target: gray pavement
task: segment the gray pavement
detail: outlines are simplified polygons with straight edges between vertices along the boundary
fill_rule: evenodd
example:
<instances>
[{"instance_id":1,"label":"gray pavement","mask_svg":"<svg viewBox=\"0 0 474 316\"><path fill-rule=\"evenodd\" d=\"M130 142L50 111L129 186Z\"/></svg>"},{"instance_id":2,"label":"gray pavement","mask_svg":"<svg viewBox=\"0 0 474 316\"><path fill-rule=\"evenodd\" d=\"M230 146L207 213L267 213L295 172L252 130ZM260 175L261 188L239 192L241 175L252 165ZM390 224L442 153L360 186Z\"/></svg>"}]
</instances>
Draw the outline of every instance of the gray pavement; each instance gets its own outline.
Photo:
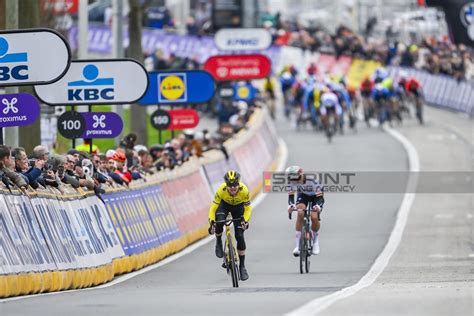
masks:
<instances>
[{"instance_id":1,"label":"gray pavement","mask_svg":"<svg viewBox=\"0 0 474 316\"><path fill-rule=\"evenodd\" d=\"M221 261L213 255L214 243L208 244L169 264L108 288L43 296L16 301L0 303L0 315L153 315L213 315L223 313L231 315L270 315L286 313L317 297L328 294L355 283L366 273L386 243L395 220L395 216L402 198L402 194L327 194L325 208L322 216L321 243L321 255L312 258L311 274L299 275L298 260L291 255L294 244L294 222L289 221L286 214L287 197L283 194L269 194L254 211L249 230L246 234L248 248L247 263L250 279L241 283L240 289L232 289L230 280L220 265ZM277 122L278 132L288 145L289 155L288 164L298 164L309 170L403 171L407 169L407 157L401 145L379 129L368 129L361 125L358 134L348 133L342 137L336 137L330 146L321 134L316 134L308 129L297 133L283 120Z\"/></svg>"},{"instance_id":2,"label":"gray pavement","mask_svg":"<svg viewBox=\"0 0 474 316\"><path fill-rule=\"evenodd\" d=\"M336 303L320 315L473 315L474 288L473 267L474 258L473 227L474 194L417 194L400 244L388 266L373 285L346 299ZM473 171L474 161L473 149L474 139L474 122L461 115L434 109L427 109L426 114L427 122L425 128L419 128L415 122L409 122L399 130L416 146L420 159L421 171Z\"/></svg>"}]
</instances>

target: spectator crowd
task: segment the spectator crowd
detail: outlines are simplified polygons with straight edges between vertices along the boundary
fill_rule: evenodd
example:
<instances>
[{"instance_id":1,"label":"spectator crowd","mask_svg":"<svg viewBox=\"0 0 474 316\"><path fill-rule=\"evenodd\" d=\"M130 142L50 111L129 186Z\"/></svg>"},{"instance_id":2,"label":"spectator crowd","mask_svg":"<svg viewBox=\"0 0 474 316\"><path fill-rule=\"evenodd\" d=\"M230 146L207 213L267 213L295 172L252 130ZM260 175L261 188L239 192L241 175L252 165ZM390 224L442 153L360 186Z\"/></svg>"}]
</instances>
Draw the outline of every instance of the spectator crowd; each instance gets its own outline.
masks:
<instances>
[{"instance_id":1,"label":"spectator crowd","mask_svg":"<svg viewBox=\"0 0 474 316\"><path fill-rule=\"evenodd\" d=\"M345 26L338 27L335 33L331 34L321 27L304 27L298 24L282 21L278 18L275 23L266 25L272 34L274 44L279 46L286 45L297 47L314 52L333 54L337 57L344 55L356 58L378 61L385 65L389 65L409 67L414 67L425 70L433 74L441 74L451 76L459 80L466 79L470 80L474 79L474 50L462 44L456 45L450 42L448 38L438 39L431 37L426 37L420 42L402 43L388 36L386 39L369 37L358 34Z\"/></svg>"},{"instance_id":2,"label":"spectator crowd","mask_svg":"<svg viewBox=\"0 0 474 316\"><path fill-rule=\"evenodd\" d=\"M236 131L232 128L221 128L212 135L207 129L197 133L193 130L187 130L163 144L152 145L148 149L145 145L136 144L137 137L133 132L124 137L117 148L108 150L104 153L96 152L90 153L71 149L65 154L53 154L45 147L41 145L35 147L32 152L28 154L23 147L11 148L0 144L0 179L9 190L15 186L25 192L30 188L34 189L52 187L62 190L64 184L94 192L99 195L105 192L106 187L113 187L128 186L131 182L139 180L146 181L148 176L166 169L171 170L180 166L188 161L192 157L202 157L204 152L214 149L221 150L228 159L227 152L223 142L231 137Z\"/></svg>"},{"instance_id":3,"label":"spectator crowd","mask_svg":"<svg viewBox=\"0 0 474 316\"><path fill-rule=\"evenodd\" d=\"M157 144L147 147L137 143L137 136L133 133L126 135L121 141L117 148L101 153L93 147L91 152L82 151L72 148L65 154L51 154L45 146L40 145L35 147L31 153L27 153L23 147L10 148L0 144L0 178L4 185L9 189L16 186L25 192L29 187L33 189L52 187L62 190L62 185L67 184L75 188L82 188L100 194L104 193L107 187L127 186L132 182L138 180L146 181L147 176L166 169L171 170L180 166L188 161L192 157L202 158L204 152L212 150L220 150L228 160L228 156L224 143L245 127L255 108L261 105L257 102L246 102L242 100L237 101L232 98L216 96L214 104L215 112L219 124L217 130L212 133L205 129L200 132L193 130L186 130L163 144ZM89 144L90 139L85 139L83 144ZM89 148L89 146L82 145L77 148ZM243 83L251 87L251 83Z\"/></svg>"}]
</instances>

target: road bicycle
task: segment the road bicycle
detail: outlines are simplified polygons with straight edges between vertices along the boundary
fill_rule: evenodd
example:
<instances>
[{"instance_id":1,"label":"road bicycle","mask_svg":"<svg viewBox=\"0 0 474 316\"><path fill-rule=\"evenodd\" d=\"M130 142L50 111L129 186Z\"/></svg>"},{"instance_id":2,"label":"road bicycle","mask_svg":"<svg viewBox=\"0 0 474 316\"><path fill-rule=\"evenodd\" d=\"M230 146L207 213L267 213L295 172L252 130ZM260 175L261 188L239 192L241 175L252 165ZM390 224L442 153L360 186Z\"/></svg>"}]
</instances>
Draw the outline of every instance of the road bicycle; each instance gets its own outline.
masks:
<instances>
[{"instance_id":1,"label":"road bicycle","mask_svg":"<svg viewBox=\"0 0 474 316\"><path fill-rule=\"evenodd\" d=\"M230 214L229 214L225 220L216 221L216 223L225 223L225 238L224 253L223 262L222 266L226 269L228 275L232 276L231 277L233 287L237 288L240 277L239 262L239 258L237 254L236 244L235 239L232 232L231 225L233 223L240 222L243 218L237 218L233 219ZM237 226L237 228L244 229L240 226Z\"/></svg>"},{"instance_id":2,"label":"road bicycle","mask_svg":"<svg viewBox=\"0 0 474 316\"><path fill-rule=\"evenodd\" d=\"M299 256L300 260L299 264L300 274L306 273L304 272L309 273L311 261L310 258L312 254L313 242L313 233L311 227L311 220L312 204L310 200L304 212L304 220L301 232L301 235L299 243L300 254ZM290 220L292 218L290 212L289 216Z\"/></svg>"}]
</instances>

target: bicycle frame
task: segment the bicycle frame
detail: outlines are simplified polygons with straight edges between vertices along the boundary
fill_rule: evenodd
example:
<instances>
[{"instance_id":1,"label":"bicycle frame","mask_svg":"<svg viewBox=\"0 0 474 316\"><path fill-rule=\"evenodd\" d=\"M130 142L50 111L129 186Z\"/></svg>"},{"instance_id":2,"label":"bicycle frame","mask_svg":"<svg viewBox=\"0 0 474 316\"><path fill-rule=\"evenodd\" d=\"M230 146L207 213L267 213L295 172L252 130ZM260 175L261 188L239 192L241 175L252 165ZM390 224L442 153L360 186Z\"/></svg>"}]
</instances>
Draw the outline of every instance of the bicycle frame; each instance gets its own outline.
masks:
<instances>
[{"instance_id":1,"label":"bicycle frame","mask_svg":"<svg viewBox=\"0 0 474 316\"><path fill-rule=\"evenodd\" d=\"M312 202L309 202L304 211L304 221L302 227L300 239L299 243L300 255L299 254L300 260L300 273L303 274L304 272L309 273L310 267L310 257L312 253L313 241L313 233L311 227L311 222ZM290 218L291 220L291 213Z\"/></svg>"},{"instance_id":2,"label":"bicycle frame","mask_svg":"<svg viewBox=\"0 0 474 316\"><path fill-rule=\"evenodd\" d=\"M305 269L308 274L310 267L310 258L312 251L312 245L313 237L312 239L311 220L311 216L312 204L313 203L309 202L304 211L304 220L301 233L300 242L300 273L303 274Z\"/></svg>"},{"instance_id":3,"label":"bicycle frame","mask_svg":"<svg viewBox=\"0 0 474 316\"><path fill-rule=\"evenodd\" d=\"M238 267L239 258L237 254L236 243L231 228L231 224L236 221L241 220L240 218L233 219L229 214L226 219L222 221L216 221L216 223L224 223L225 227L225 235L224 256L223 265L226 269L228 275L229 273L231 276L233 287L238 287L238 282L240 279L240 271Z\"/></svg>"}]
</instances>

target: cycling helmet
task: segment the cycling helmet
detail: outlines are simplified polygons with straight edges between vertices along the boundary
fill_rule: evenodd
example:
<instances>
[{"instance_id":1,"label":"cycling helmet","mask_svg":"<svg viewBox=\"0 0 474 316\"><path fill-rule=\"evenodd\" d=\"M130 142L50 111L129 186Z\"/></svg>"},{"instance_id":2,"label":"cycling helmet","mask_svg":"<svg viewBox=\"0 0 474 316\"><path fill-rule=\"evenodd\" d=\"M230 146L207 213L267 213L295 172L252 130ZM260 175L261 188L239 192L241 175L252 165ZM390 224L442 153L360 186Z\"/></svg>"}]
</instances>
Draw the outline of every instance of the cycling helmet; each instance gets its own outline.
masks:
<instances>
[{"instance_id":1,"label":"cycling helmet","mask_svg":"<svg viewBox=\"0 0 474 316\"><path fill-rule=\"evenodd\" d=\"M233 170L230 170L225 174L224 179L224 180L227 186L232 187L234 187L238 185L240 181L240 175L237 171Z\"/></svg>"},{"instance_id":2,"label":"cycling helmet","mask_svg":"<svg viewBox=\"0 0 474 316\"><path fill-rule=\"evenodd\" d=\"M289 166L285 171L287 175L289 181L292 180L299 180L301 177L303 173L303 169L299 166L295 165L291 166Z\"/></svg>"},{"instance_id":3,"label":"cycling helmet","mask_svg":"<svg viewBox=\"0 0 474 316\"><path fill-rule=\"evenodd\" d=\"M115 152L111 158L111 160L117 161L124 162L126 161L126 157L124 153L122 152L116 152L116 154Z\"/></svg>"}]
</instances>

